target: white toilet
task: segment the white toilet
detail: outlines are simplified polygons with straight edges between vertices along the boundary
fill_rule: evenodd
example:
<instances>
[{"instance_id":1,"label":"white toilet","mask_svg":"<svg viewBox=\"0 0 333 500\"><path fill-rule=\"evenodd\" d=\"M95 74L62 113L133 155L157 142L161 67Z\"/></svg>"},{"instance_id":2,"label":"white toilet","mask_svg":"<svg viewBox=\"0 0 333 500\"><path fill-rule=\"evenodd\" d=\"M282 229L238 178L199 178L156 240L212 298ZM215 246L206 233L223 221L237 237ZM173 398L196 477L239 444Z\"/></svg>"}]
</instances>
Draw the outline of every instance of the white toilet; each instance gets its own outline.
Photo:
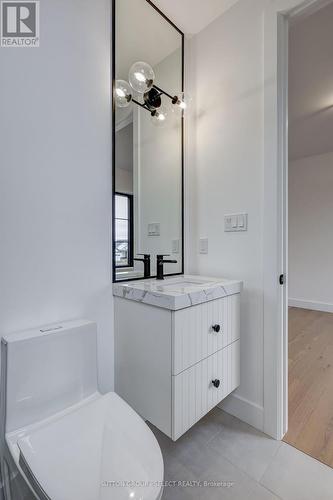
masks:
<instances>
[{"instance_id":1,"label":"white toilet","mask_svg":"<svg viewBox=\"0 0 333 500\"><path fill-rule=\"evenodd\" d=\"M117 500L156 500L162 497L163 463L161 451L154 435L145 423L126 402L114 393L103 395L97 389L96 324L86 321L73 321L43 329L38 329L6 336L2 339L1 350L1 449L1 470L5 485L6 500Z\"/></svg>"}]
</instances>

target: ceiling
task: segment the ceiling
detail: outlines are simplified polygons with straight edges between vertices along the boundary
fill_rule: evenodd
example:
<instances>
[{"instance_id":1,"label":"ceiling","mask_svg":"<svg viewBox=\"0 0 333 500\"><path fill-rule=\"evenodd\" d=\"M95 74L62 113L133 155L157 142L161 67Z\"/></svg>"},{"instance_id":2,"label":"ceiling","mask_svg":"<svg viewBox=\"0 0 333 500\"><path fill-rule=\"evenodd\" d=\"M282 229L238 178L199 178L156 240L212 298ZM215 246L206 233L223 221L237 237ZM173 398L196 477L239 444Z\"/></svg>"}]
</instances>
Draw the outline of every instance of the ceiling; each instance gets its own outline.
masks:
<instances>
[{"instance_id":1,"label":"ceiling","mask_svg":"<svg viewBox=\"0 0 333 500\"><path fill-rule=\"evenodd\" d=\"M235 4L239 0L153 0L153 3L161 10L186 34L195 34L199 32L224 12Z\"/></svg>"},{"instance_id":2,"label":"ceiling","mask_svg":"<svg viewBox=\"0 0 333 500\"><path fill-rule=\"evenodd\" d=\"M148 61L153 67L181 46L181 39L178 33L144 0L116 0L116 15L117 37L116 41L117 51L117 78L127 79L129 66L134 62L140 60ZM186 34L196 34L238 1L239 0L152 0L155 5Z\"/></svg>"},{"instance_id":3,"label":"ceiling","mask_svg":"<svg viewBox=\"0 0 333 500\"><path fill-rule=\"evenodd\" d=\"M333 151L333 16L333 4L330 4L310 16L303 19L293 25L290 30L289 55L289 155L291 160L327 153Z\"/></svg>"},{"instance_id":4,"label":"ceiling","mask_svg":"<svg viewBox=\"0 0 333 500\"><path fill-rule=\"evenodd\" d=\"M128 80L128 72L133 63L139 61L144 61L154 67L169 55L177 50L180 50L182 41L181 36L163 17L144 0L116 0L116 78Z\"/></svg>"}]
</instances>

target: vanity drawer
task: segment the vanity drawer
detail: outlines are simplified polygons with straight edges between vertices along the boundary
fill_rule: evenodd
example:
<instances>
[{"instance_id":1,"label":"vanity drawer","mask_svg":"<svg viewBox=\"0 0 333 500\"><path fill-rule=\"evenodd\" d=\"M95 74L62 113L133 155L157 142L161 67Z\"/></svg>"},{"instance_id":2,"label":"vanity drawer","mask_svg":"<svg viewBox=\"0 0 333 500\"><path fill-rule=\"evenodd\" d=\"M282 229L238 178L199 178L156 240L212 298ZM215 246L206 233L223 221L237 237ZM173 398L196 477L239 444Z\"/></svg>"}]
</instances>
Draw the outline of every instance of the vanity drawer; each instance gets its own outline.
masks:
<instances>
[{"instance_id":1,"label":"vanity drawer","mask_svg":"<svg viewBox=\"0 0 333 500\"><path fill-rule=\"evenodd\" d=\"M173 313L173 359L172 374L177 375L188 368L234 342L240 338L240 294L237 294L208 302L185 309ZM216 326L218 331L214 331L214 326Z\"/></svg>"},{"instance_id":2,"label":"vanity drawer","mask_svg":"<svg viewBox=\"0 0 333 500\"><path fill-rule=\"evenodd\" d=\"M234 390L240 385L240 341L236 341L227 347L190 368L179 375L173 377L173 408L172 439L176 440L219 403ZM213 381L215 381L215 385L219 387L214 386Z\"/></svg>"}]
</instances>

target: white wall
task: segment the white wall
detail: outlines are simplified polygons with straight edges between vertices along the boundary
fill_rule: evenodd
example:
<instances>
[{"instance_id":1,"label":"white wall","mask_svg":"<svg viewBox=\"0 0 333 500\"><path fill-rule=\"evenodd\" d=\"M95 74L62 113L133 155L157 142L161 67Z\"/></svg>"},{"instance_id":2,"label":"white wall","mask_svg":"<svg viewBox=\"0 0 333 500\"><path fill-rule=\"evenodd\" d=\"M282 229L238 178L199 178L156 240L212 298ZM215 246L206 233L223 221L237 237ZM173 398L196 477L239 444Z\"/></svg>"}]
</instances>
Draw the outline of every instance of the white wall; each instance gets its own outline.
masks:
<instances>
[{"instance_id":1,"label":"white wall","mask_svg":"<svg viewBox=\"0 0 333 500\"><path fill-rule=\"evenodd\" d=\"M333 70L332 60L333 56L332 31L333 19L333 2L308 16L297 18L290 27L289 40L289 119L288 123L289 139L289 158L292 160L332 152L333 112L333 97L332 92Z\"/></svg>"},{"instance_id":2,"label":"white wall","mask_svg":"<svg viewBox=\"0 0 333 500\"><path fill-rule=\"evenodd\" d=\"M289 303L294 306L333 312L333 298L332 285L333 271L332 260L333 240L331 215L333 211L333 164L332 141L333 121L332 80L333 76L332 57L332 38L333 4L330 4L306 17L298 19L290 28L289 45L289 230Z\"/></svg>"},{"instance_id":3,"label":"white wall","mask_svg":"<svg viewBox=\"0 0 333 500\"><path fill-rule=\"evenodd\" d=\"M258 427L263 428L263 194L263 16L264 0L239 1L238 3L191 40L189 60L190 68L190 78L195 80L194 94L196 105L196 134L194 151L190 152L192 161L187 166L189 201L188 221L190 225L189 256L189 271L205 275L239 279L244 280L244 291L242 295L241 318L241 385L235 396L230 397L224 406L230 412ZM249 212L249 230L245 233L224 233L223 218L225 213ZM209 237L209 255L198 255L198 241L200 237Z\"/></svg>"},{"instance_id":4,"label":"white wall","mask_svg":"<svg viewBox=\"0 0 333 500\"><path fill-rule=\"evenodd\" d=\"M113 330L111 278L111 129L110 94L110 0L42 0L41 5L41 34L40 49L0 49L0 107L1 111L0 130L1 163L0 168L0 223L1 233L0 256L0 334L43 324L81 317L86 317L98 322L100 384L104 391L113 388Z\"/></svg>"},{"instance_id":5,"label":"white wall","mask_svg":"<svg viewBox=\"0 0 333 500\"><path fill-rule=\"evenodd\" d=\"M132 194L133 194L133 172L124 169L118 168L116 170L116 191L121 193Z\"/></svg>"},{"instance_id":6,"label":"white wall","mask_svg":"<svg viewBox=\"0 0 333 500\"><path fill-rule=\"evenodd\" d=\"M179 253L173 254L172 259L177 260L177 264L165 264L165 273L179 273L182 269L182 251L181 246L182 224L182 175L181 164L182 160L181 141L181 121L180 116L169 111L166 123L161 127L156 126L151 123L151 115L139 107L134 114L134 137L138 139L135 142L134 181L135 225L136 253L151 253L151 272L153 276L156 272L156 254L172 254L172 240L179 240ZM182 83L181 52L179 48L154 67L157 85L173 95L180 92ZM160 223L160 236L148 236L148 227L149 223ZM170 105L168 98L163 97L162 102ZM141 263L134 266L138 269L142 269Z\"/></svg>"},{"instance_id":7,"label":"white wall","mask_svg":"<svg viewBox=\"0 0 333 500\"><path fill-rule=\"evenodd\" d=\"M116 153L116 158L115 162L116 166L116 177L115 181L116 185L116 191L122 193L133 194L133 124L132 122L127 125L116 132L116 137L115 139L116 143L115 147Z\"/></svg>"},{"instance_id":8,"label":"white wall","mask_svg":"<svg viewBox=\"0 0 333 500\"><path fill-rule=\"evenodd\" d=\"M333 153L330 153L292 161L289 166L289 289L290 305L333 312L333 267L332 263L333 243L332 218L333 208Z\"/></svg>"}]
</instances>

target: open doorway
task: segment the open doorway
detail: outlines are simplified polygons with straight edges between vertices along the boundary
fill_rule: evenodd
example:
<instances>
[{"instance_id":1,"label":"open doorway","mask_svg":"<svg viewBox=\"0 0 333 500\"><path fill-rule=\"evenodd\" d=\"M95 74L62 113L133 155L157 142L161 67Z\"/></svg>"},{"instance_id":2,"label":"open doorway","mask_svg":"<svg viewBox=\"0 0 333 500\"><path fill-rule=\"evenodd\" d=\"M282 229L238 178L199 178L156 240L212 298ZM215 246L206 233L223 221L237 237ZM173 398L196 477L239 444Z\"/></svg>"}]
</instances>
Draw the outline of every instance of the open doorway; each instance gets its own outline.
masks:
<instances>
[{"instance_id":1,"label":"open doorway","mask_svg":"<svg viewBox=\"0 0 333 500\"><path fill-rule=\"evenodd\" d=\"M299 17L290 23L289 34L289 170L288 178L289 204L289 339L288 343L289 375L289 426L284 441L328 465L333 467L333 250L333 31L333 2L316 11Z\"/></svg>"}]
</instances>

